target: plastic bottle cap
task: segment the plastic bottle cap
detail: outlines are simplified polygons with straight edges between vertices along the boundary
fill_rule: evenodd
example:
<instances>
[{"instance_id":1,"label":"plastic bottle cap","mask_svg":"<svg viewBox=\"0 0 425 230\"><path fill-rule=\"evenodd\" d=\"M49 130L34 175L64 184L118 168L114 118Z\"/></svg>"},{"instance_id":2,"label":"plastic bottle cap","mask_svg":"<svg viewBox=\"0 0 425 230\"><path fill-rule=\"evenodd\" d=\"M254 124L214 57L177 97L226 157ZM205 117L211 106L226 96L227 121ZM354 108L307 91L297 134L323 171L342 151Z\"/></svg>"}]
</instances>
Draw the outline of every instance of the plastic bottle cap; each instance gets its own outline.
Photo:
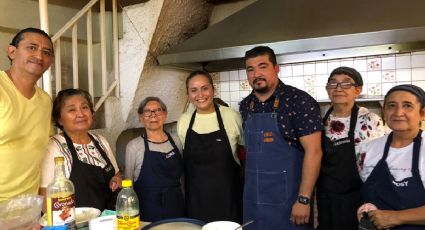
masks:
<instances>
[{"instance_id":1,"label":"plastic bottle cap","mask_svg":"<svg viewBox=\"0 0 425 230\"><path fill-rule=\"evenodd\" d=\"M123 188L127 187L131 187L132 185L132 180L122 180L122 186Z\"/></svg>"},{"instance_id":2,"label":"plastic bottle cap","mask_svg":"<svg viewBox=\"0 0 425 230\"><path fill-rule=\"evenodd\" d=\"M63 163L64 161L64 157L60 156L61 157L55 157L54 160L55 163Z\"/></svg>"}]
</instances>

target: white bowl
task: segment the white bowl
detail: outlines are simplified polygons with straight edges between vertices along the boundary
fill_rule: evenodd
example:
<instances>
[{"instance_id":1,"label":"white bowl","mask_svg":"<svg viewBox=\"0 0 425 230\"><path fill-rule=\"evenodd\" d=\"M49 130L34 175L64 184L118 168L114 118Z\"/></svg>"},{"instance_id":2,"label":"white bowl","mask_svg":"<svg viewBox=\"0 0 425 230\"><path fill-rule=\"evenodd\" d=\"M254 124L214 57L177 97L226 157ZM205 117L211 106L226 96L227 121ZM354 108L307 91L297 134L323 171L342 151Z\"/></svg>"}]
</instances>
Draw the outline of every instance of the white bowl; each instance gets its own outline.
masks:
<instances>
[{"instance_id":1,"label":"white bowl","mask_svg":"<svg viewBox=\"0 0 425 230\"><path fill-rule=\"evenodd\" d=\"M227 221L214 221L216 222L211 222L207 224L202 227L202 230L233 230L240 226L241 225L235 222Z\"/></svg>"}]
</instances>

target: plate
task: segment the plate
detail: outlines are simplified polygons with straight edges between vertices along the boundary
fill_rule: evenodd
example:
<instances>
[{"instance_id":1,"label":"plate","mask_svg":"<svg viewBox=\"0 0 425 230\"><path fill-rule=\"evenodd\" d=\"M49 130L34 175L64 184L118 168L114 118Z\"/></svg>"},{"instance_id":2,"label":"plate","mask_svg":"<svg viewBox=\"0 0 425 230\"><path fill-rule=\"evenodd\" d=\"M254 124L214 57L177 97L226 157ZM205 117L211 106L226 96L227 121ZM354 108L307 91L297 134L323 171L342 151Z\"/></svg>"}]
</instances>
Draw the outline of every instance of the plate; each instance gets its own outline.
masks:
<instances>
[{"instance_id":1,"label":"plate","mask_svg":"<svg viewBox=\"0 0 425 230\"><path fill-rule=\"evenodd\" d=\"M77 227L81 227L88 226L88 222L93 219L97 217L101 214L101 211L99 209L88 207L77 207L79 208L75 208L76 222ZM39 222L40 225L45 226L47 225L47 217L45 213L40 219Z\"/></svg>"},{"instance_id":2,"label":"plate","mask_svg":"<svg viewBox=\"0 0 425 230\"><path fill-rule=\"evenodd\" d=\"M196 219L186 218L175 218L173 219L167 219L159 221L149 224L141 229L144 230L166 230L170 229L189 230L200 230L205 223L205 222Z\"/></svg>"},{"instance_id":3,"label":"plate","mask_svg":"<svg viewBox=\"0 0 425 230\"><path fill-rule=\"evenodd\" d=\"M235 222L227 221L214 221L216 222L211 222L207 224L202 227L202 230L233 230L240 226L241 225Z\"/></svg>"}]
</instances>

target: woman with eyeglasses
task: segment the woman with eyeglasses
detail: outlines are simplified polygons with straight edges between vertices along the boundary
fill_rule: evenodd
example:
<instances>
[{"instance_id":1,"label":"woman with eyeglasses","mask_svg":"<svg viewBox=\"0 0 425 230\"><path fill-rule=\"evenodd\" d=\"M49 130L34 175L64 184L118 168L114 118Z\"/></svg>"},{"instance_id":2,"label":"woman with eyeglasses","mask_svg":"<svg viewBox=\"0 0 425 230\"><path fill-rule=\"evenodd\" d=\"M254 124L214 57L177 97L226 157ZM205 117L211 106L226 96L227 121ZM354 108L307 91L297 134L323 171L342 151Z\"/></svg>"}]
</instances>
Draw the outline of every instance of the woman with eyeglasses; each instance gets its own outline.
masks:
<instances>
[{"instance_id":1,"label":"woman with eyeglasses","mask_svg":"<svg viewBox=\"0 0 425 230\"><path fill-rule=\"evenodd\" d=\"M355 99L361 94L363 83L361 75L356 69L348 67L340 67L333 70L328 79L326 89L331 102L331 107L323 118L323 122L325 129L322 133L322 145L323 155L320 174L317 183L318 226L319 230L358 230L357 209L362 203L360 190L362 185L362 182L359 176L357 166L358 154L358 146L361 142L381 136L385 134L385 129L381 118L377 115L371 112L367 108L356 106Z\"/></svg>"},{"instance_id":2,"label":"woman with eyeglasses","mask_svg":"<svg viewBox=\"0 0 425 230\"><path fill-rule=\"evenodd\" d=\"M377 229L406 230L425 230L425 134L421 129L421 123L425 118L425 93L423 89L414 85L397 85L390 89L384 97L384 116L387 123L392 132L388 135L360 145L360 151L361 161L359 162L360 176L364 182L362 192L366 204L359 207L359 215L366 211L370 219Z\"/></svg>"},{"instance_id":3,"label":"woman with eyeglasses","mask_svg":"<svg viewBox=\"0 0 425 230\"><path fill-rule=\"evenodd\" d=\"M129 142L126 148L126 162L125 167L126 177L134 181L134 189L138 196L139 200L140 217L142 221L153 222L164 219L184 217L184 200L180 181L183 174L183 165L181 153L181 144L177 137L166 132L163 127L167 117L167 109L163 101L156 97L146 97L140 104L138 109L139 119L146 129L145 133Z\"/></svg>"},{"instance_id":4,"label":"woman with eyeglasses","mask_svg":"<svg viewBox=\"0 0 425 230\"><path fill-rule=\"evenodd\" d=\"M213 103L214 93L213 81L210 74L204 71L195 71L190 74L186 80L186 88L190 102L195 106L196 110L184 113L179 119L177 126L177 133L184 146L183 152L185 169L185 194L187 216L207 222L222 220L241 222L242 216L242 180L240 174L240 164L237 154L237 146L243 146L242 122L239 113L228 107Z\"/></svg>"}]
</instances>

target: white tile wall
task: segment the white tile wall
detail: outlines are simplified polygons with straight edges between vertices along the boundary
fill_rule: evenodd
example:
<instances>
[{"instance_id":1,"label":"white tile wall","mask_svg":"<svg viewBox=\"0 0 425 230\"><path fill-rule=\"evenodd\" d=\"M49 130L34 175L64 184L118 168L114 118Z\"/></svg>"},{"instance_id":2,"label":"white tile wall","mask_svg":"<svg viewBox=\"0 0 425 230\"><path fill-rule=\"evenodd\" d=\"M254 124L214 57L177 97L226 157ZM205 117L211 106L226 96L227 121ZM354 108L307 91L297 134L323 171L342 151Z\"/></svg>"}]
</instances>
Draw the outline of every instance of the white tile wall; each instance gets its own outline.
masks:
<instances>
[{"instance_id":1,"label":"white tile wall","mask_svg":"<svg viewBox=\"0 0 425 230\"><path fill-rule=\"evenodd\" d=\"M342 66L347 66L355 68L362 74L364 85L361 95L368 96L383 96L392 87L398 84L414 84L419 86L425 88L425 51L400 54L393 54L377 56L337 59L326 61L322 61L302 63L286 64L280 66L280 72L279 77L284 83L301 89L307 92L318 100L327 100L328 96L325 87L330 73L336 68ZM238 103L244 98L249 95L252 90L247 80L246 71L242 69L239 70L220 72L219 77L214 79L216 85L219 96L233 108L237 110L239 106Z\"/></svg>"}]
</instances>

